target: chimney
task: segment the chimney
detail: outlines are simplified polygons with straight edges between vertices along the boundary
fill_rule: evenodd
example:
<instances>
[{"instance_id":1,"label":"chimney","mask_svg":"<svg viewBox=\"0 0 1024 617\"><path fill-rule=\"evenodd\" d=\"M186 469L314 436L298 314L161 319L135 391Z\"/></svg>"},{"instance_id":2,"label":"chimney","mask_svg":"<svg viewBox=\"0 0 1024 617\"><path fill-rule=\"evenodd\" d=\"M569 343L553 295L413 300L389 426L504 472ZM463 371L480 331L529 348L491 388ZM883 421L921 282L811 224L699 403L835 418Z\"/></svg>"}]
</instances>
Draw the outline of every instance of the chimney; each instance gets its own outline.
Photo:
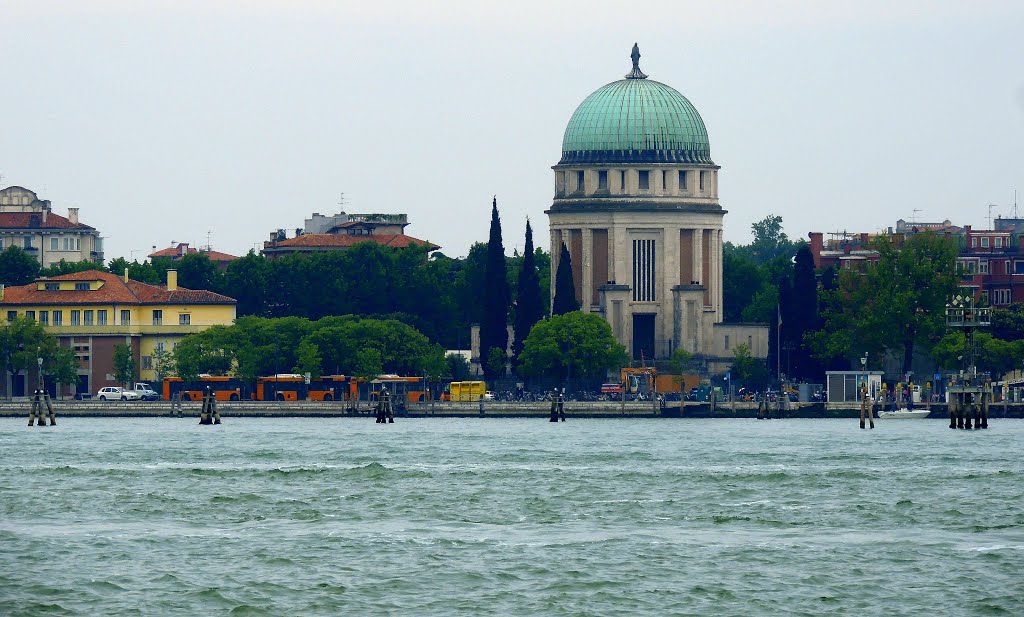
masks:
<instances>
[{"instance_id":1,"label":"chimney","mask_svg":"<svg viewBox=\"0 0 1024 617\"><path fill-rule=\"evenodd\" d=\"M0 283L0 301L4 301L4 297L5 285L2 283Z\"/></svg>"},{"instance_id":2,"label":"chimney","mask_svg":"<svg viewBox=\"0 0 1024 617\"><path fill-rule=\"evenodd\" d=\"M46 224L49 212L49 209L44 207L41 212L42 216L42 226Z\"/></svg>"},{"instance_id":3,"label":"chimney","mask_svg":"<svg viewBox=\"0 0 1024 617\"><path fill-rule=\"evenodd\" d=\"M75 225L79 225L79 208L75 207L76 208L68 208L68 219L71 224Z\"/></svg>"},{"instance_id":4,"label":"chimney","mask_svg":"<svg viewBox=\"0 0 1024 617\"><path fill-rule=\"evenodd\" d=\"M177 290L177 271L174 269L167 269L167 291L171 292Z\"/></svg>"},{"instance_id":5,"label":"chimney","mask_svg":"<svg viewBox=\"0 0 1024 617\"><path fill-rule=\"evenodd\" d=\"M125 268L124 273L124 281L127 282L129 281L129 272L128 268Z\"/></svg>"}]
</instances>

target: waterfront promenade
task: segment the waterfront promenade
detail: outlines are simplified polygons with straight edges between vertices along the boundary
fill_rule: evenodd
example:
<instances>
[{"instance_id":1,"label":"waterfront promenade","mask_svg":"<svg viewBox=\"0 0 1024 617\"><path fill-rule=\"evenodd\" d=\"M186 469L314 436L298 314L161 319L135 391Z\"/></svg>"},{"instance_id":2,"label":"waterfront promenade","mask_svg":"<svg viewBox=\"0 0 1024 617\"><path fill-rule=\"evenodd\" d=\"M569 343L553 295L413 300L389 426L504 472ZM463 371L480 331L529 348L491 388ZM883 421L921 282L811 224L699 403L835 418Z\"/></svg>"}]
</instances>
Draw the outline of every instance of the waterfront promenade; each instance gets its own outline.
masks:
<instances>
[{"instance_id":1,"label":"waterfront promenade","mask_svg":"<svg viewBox=\"0 0 1024 617\"><path fill-rule=\"evenodd\" d=\"M624 417L647 418L753 418L757 416L757 404L750 402L720 403L713 410L708 403L670 401L660 407L651 401L612 402L568 401L564 404L567 418L605 418ZM398 417L486 417L497 418L520 417L549 417L550 402L506 402L485 401L482 406L477 402L437 402L409 403L397 413ZM233 402L218 402L218 409L222 417L347 417L372 416L373 407L364 401L355 413L343 402L271 402L237 401ZM62 417L158 417L177 416L178 412L166 401L101 402L97 401L57 400L53 403L58 420ZM772 419L797 418L857 418L860 410L853 404L843 406L820 403L790 403L787 409L770 408ZM26 400L0 401L0 417L27 417L32 403ZM1024 418L1024 404L995 405L990 408L990 418ZM181 402L181 416L186 417L199 417L201 402ZM949 419L946 404L932 404L930 418Z\"/></svg>"}]
</instances>

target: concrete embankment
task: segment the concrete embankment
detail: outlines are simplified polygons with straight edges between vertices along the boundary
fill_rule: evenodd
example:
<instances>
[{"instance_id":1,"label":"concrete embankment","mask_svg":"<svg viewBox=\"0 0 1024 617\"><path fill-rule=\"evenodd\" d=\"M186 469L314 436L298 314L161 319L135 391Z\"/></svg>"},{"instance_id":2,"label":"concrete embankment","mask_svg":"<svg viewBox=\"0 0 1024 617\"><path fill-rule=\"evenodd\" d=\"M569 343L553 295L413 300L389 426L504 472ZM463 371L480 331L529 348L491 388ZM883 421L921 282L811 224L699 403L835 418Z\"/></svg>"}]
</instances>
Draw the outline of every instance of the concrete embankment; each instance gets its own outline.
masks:
<instances>
[{"instance_id":1,"label":"concrete embankment","mask_svg":"<svg viewBox=\"0 0 1024 617\"><path fill-rule=\"evenodd\" d=\"M690 403L668 402L663 407L647 401L621 403L566 401L565 408L566 417L589 418L634 417L639 418L667 417L674 418L757 418L757 405L753 403L718 404L713 411L707 403ZM218 409L222 417L343 417L372 415L374 409L364 401L355 412L343 402L240 402L218 402ZM478 403L429 402L408 404L404 410L398 410L398 417L549 417L551 404L544 402L501 402L487 401L482 406ZM169 402L115 402L60 400L53 402L57 417L168 417L179 415ZM858 407L842 407L820 403L791 403L787 409L770 409L770 418L858 418ZM0 417L28 417L31 401L17 400L0 402ZM990 409L990 418L1024 418L1024 404L1006 405L995 404ZM201 402L183 402L180 414L185 417L199 417ZM931 418L948 419L948 411L944 404L931 405Z\"/></svg>"}]
</instances>

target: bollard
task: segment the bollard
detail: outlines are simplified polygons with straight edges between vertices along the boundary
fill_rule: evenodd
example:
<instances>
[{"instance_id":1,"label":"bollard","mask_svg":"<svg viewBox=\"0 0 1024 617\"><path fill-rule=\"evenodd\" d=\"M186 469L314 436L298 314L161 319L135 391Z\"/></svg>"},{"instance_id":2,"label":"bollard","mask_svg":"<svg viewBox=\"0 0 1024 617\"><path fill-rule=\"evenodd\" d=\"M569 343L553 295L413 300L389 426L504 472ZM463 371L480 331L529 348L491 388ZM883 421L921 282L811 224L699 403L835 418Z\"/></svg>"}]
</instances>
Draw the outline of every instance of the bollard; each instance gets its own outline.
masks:
<instances>
[{"instance_id":1,"label":"bollard","mask_svg":"<svg viewBox=\"0 0 1024 617\"><path fill-rule=\"evenodd\" d=\"M989 400L991 395L983 395L982 403L981 408L981 415L979 428L984 429L988 429Z\"/></svg>"},{"instance_id":2,"label":"bollard","mask_svg":"<svg viewBox=\"0 0 1024 617\"><path fill-rule=\"evenodd\" d=\"M955 395L949 399L948 408L950 418L949 429L956 429L956 410L957 406L956 399Z\"/></svg>"},{"instance_id":3,"label":"bollard","mask_svg":"<svg viewBox=\"0 0 1024 617\"><path fill-rule=\"evenodd\" d=\"M52 403L47 391L44 390L43 394L45 405L47 409L49 418L49 422L50 426L56 426L56 421L55 414Z\"/></svg>"},{"instance_id":4,"label":"bollard","mask_svg":"<svg viewBox=\"0 0 1024 617\"><path fill-rule=\"evenodd\" d=\"M566 419L565 417L564 406L564 396L560 394L558 401L558 407L560 419L563 423Z\"/></svg>"},{"instance_id":5,"label":"bollard","mask_svg":"<svg viewBox=\"0 0 1024 617\"><path fill-rule=\"evenodd\" d=\"M221 417L219 413L217 402L215 394L211 392L210 399L210 405L212 414L212 424L221 424Z\"/></svg>"},{"instance_id":6,"label":"bollard","mask_svg":"<svg viewBox=\"0 0 1024 617\"><path fill-rule=\"evenodd\" d=\"M558 422L558 416L557 412L558 406L558 395L554 392L552 392L551 397L551 402L550 417L549 422Z\"/></svg>"},{"instance_id":7,"label":"bollard","mask_svg":"<svg viewBox=\"0 0 1024 617\"><path fill-rule=\"evenodd\" d=\"M28 426L34 426L37 408L38 403L37 400L38 391L36 391L31 403L29 416L28 419Z\"/></svg>"}]
</instances>

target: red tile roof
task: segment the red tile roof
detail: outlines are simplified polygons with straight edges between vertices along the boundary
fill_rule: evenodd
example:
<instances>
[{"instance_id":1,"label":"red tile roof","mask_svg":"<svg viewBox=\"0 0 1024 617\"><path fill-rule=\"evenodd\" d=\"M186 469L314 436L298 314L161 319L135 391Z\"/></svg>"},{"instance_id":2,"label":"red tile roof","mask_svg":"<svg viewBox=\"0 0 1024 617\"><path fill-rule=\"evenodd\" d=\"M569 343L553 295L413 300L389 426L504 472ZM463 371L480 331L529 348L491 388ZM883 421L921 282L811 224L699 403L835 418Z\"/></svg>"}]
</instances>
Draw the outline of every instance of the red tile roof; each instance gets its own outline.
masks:
<instances>
[{"instance_id":1,"label":"red tile roof","mask_svg":"<svg viewBox=\"0 0 1024 617\"><path fill-rule=\"evenodd\" d=\"M232 298L204 290L192 290L179 287L173 291L168 291L165 286L152 285L133 280L125 281L122 277L109 273L96 270L90 270L41 279L28 285L7 287L0 305L41 305L142 304L233 304L237 302ZM96 290L72 290L50 291L37 289L37 282L76 281L95 281L104 280L104 285Z\"/></svg>"},{"instance_id":2,"label":"red tile roof","mask_svg":"<svg viewBox=\"0 0 1024 617\"><path fill-rule=\"evenodd\" d=\"M71 229L94 230L91 226L80 223L75 224L65 217L51 213L47 213L47 218L44 225L42 214L37 212L0 212L0 229Z\"/></svg>"},{"instance_id":3,"label":"red tile roof","mask_svg":"<svg viewBox=\"0 0 1024 617\"><path fill-rule=\"evenodd\" d=\"M402 248L410 246L412 243L428 246L431 251L441 248L429 242L403 234L352 235L346 234L304 234L299 236L274 243L273 248L323 248L327 249L334 248L338 249L347 248L361 242L374 242L383 246Z\"/></svg>"},{"instance_id":4,"label":"red tile roof","mask_svg":"<svg viewBox=\"0 0 1024 617\"><path fill-rule=\"evenodd\" d=\"M201 252L207 256L212 261L219 261L221 262L232 261L239 257L217 251L210 250L206 251L201 251L193 247L186 247L187 254L195 254ZM151 258L170 258L174 259L182 257L179 247L168 247L147 255Z\"/></svg>"}]
</instances>

